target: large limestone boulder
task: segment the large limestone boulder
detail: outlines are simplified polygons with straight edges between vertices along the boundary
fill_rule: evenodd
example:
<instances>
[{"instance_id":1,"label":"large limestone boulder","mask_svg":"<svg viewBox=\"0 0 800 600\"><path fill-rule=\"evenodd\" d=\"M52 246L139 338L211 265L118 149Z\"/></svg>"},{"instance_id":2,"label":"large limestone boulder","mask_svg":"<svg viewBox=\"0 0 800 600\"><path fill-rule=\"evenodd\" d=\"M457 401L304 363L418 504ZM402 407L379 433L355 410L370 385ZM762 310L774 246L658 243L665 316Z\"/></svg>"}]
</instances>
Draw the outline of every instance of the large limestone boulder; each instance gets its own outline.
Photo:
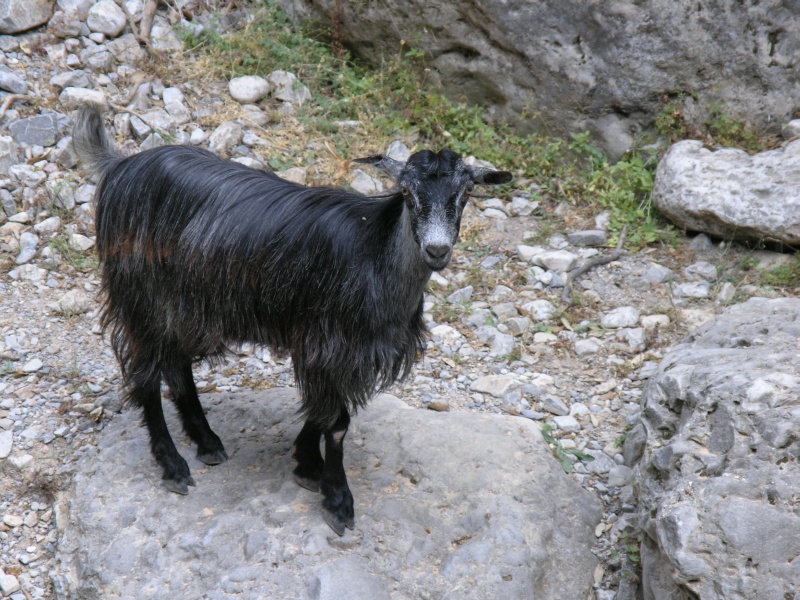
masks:
<instances>
[{"instance_id":1,"label":"large limestone boulder","mask_svg":"<svg viewBox=\"0 0 800 600\"><path fill-rule=\"evenodd\" d=\"M585 599L591 595L596 560L590 552L601 513L599 502L562 472L533 422L521 418L413 410L393 396L380 396L353 420L346 442L345 465L356 504L356 529L340 538L327 527L320 512L320 496L298 486L292 479L291 443L301 427L294 390L275 389L258 393L214 394L203 397L211 424L222 437L231 460L211 469L196 461L173 416L170 427L197 483L187 497L169 493L162 487L137 410L116 415L79 462L67 512L60 513L59 521L65 528L56 554L69 575L56 581L59 596L87 600L110 598L290 598L299 600L352 598L445 599L534 598L553 600Z\"/></svg>"},{"instance_id":2,"label":"large limestone boulder","mask_svg":"<svg viewBox=\"0 0 800 600\"><path fill-rule=\"evenodd\" d=\"M654 206L664 215L681 227L691 231L708 233L725 239L777 241L794 246L800 242L800 139L779 150L766 151L752 156L738 149L707 150L700 141L682 141L673 145L658 164L652 197Z\"/></svg>"},{"instance_id":3,"label":"large limestone boulder","mask_svg":"<svg viewBox=\"0 0 800 600\"><path fill-rule=\"evenodd\" d=\"M720 318L696 331L666 356L643 394L643 415L639 424L627 436L623 452L629 464L635 464L635 488L644 538L641 549L644 600L729 600L794 598L800 586L800 365L800 300L754 298L725 312Z\"/></svg>"},{"instance_id":4,"label":"large limestone boulder","mask_svg":"<svg viewBox=\"0 0 800 600\"><path fill-rule=\"evenodd\" d=\"M800 10L788 0L766 0L761 2L670 0L615 0L588 2L556 0L507 0L500 2L469 0L384 0L378 3L349 0L281 0L297 19L321 20L331 24L355 54L376 63L412 49L424 51L426 63L449 96L489 106L494 114L515 121L521 114L527 127L560 134L590 128L599 133L606 148L617 154L631 145L643 124L648 124L663 107L664 97L689 92L706 103L719 102L725 110L761 124L777 126L793 117L800 94L800 71L797 67L797 49L800 45Z\"/></svg>"},{"instance_id":5,"label":"large limestone boulder","mask_svg":"<svg viewBox=\"0 0 800 600\"><path fill-rule=\"evenodd\" d=\"M28 30L46 23L53 14L54 6L53 0L0 0L0 34L14 34Z\"/></svg>"}]
</instances>

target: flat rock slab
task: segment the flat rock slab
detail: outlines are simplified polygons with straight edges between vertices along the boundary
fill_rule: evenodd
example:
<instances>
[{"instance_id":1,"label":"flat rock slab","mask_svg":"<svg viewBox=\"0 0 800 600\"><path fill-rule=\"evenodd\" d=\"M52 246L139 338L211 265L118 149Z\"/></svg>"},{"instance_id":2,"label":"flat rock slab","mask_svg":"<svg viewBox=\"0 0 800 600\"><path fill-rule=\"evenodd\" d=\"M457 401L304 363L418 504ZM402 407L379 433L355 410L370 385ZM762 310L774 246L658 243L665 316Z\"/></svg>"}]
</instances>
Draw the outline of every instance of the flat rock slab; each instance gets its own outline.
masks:
<instances>
[{"instance_id":1,"label":"flat rock slab","mask_svg":"<svg viewBox=\"0 0 800 600\"><path fill-rule=\"evenodd\" d=\"M414 410L392 396L382 395L354 419L346 441L345 464L356 504L356 529L339 538L323 523L319 495L299 487L292 479L291 443L301 428L294 389L275 389L259 392L208 395L203 398L210 423L223 440L231 460L212 468L197 462L173 415L167 418L179 449L188 461L197 485L184 497L164 490L136 410L118 414L100 435L98 444L80 459L70 495L69 518L56 554L68 574L55 582L60 598L184 599L271 598L314 599L454 599L523 598L576 600L590 594L596 560L590 551L601 514L600 503L561 472L535 425L523 418Z\"/></svg>"}]
</instances>

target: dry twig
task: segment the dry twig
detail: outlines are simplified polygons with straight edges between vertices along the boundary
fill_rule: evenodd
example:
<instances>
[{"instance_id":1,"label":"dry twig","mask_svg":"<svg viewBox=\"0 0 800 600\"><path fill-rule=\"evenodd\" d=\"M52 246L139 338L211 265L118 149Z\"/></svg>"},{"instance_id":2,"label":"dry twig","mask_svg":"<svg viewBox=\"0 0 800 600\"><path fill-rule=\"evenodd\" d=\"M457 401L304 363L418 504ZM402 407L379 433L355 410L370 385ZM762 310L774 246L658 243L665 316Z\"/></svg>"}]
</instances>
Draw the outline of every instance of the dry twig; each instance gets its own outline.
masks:
<instances>
[{"instance_id":1,"label":"dry twig","mask_svg":"<svg viewBox=\"0 0 800 600\"><path fill-rule=\"evenodd\" d=\"M7 111L10 107L13 102L17 100L31 100L32 98L26 95L20 94L12 94L5 97L1 106L0 107L0 119L2 119Z\"/></svg>"},{"instance_id":2,"label":"dry twig","mask_svg":"<svg viewBox=\"0 0 800 600\"><path fill-rule=\"evenodd\" d=\"M572 297L572 284L579 277L596 267L607 264L620 258L624 252L623 246L627 232L627 224L622 229L616 249L608 254L596 257L588 261L579 267L576 268L567 275L562 294L562 302L571 305L573 304Z\"/></svg>"}]
</instances>

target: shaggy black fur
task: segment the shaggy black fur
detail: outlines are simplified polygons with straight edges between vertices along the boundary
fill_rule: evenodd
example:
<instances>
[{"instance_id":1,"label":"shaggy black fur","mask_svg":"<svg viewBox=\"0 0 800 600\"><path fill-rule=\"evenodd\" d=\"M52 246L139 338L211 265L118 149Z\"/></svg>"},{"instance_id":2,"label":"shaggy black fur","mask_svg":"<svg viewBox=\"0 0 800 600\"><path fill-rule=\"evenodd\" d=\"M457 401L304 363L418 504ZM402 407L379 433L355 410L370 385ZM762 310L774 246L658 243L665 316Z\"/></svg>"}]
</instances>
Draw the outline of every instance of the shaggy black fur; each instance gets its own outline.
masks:
<instances>
[{"instance_id":1,"label":"shaggy black fur","mask_svg":"<svg viewBox=\"0 0 800 600\"><path fill-rule=\"evenodd\" d=\"M296 441L297 481L308 488L323 490L326 521L340 534L353 524L353 503L342 465L343 440L351 415L376 393L407 373L423 347L422 295L432 269L442 269L450 259L467 193L472 184L506 182L511 174L467 168L452 151L417 153L404 165L380 156L365 160L399 176L400 191L385 198L370 198L338 189L301 186L190 147L166 146L123 159L105 134L99 109L86 107L77 112L73 139L76 150L100 176L96 197L97 248L103 267L103 327L110 329L112 344L121 366L128 400L142 408L155 459L163 467L165 484L173 491L185 494L194 483L167 430L161 407L160 381L168 382L187 433L198 445L198 457L212 465L228 458L222 444L204 417L192 377L192 362L222 356L228 343L252 342L290 353L307 421ZM325 460L318 449L321 435L326 441Z\"/></svg>"}]
</instances>

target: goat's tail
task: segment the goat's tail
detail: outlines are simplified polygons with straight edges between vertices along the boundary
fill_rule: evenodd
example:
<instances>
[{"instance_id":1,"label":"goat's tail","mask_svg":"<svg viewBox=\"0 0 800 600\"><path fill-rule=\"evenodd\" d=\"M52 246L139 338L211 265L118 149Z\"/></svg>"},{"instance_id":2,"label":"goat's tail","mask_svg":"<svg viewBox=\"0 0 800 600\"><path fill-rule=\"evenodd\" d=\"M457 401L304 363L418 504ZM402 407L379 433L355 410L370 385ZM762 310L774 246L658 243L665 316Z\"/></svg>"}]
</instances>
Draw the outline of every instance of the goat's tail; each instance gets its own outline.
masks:
<instances>
[{"instance_id":1,"label":"goat's tail","mask_svg":"<svg viewBox=\"0 0 800 600\"><path fill-rule=\"evenodd\" d=\"M77 111L74 118L73 137L73 146L80 160L95 173L103 177L111 166L123 158L121 154L116 148L105 130L102 117L103 111L101 107L95 104L86 104Z\"/></svg>"}]
</instances>

